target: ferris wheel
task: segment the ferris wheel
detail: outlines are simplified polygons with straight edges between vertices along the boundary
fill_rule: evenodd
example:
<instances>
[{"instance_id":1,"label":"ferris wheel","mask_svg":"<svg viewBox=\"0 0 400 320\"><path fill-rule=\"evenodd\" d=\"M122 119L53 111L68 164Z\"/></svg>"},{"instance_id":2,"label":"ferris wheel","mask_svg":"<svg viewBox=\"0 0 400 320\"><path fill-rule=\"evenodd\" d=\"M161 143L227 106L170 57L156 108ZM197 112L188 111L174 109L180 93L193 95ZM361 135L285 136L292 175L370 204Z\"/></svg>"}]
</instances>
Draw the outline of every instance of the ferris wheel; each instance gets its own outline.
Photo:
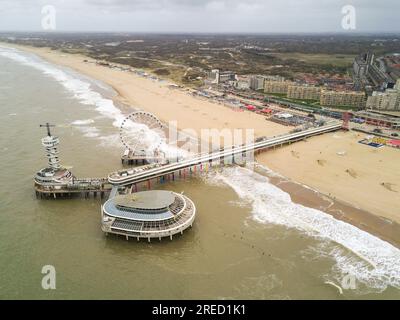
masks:
<instances>
[{"instance_id":1,"label":"ferris wheel","mask_svg":"<svg viewBox=\"0 0 400 320\"><path fill-rule=\"evenodd\" d=\"M154 154L158 153L161 146L166 143L166 128L159 119L150 113L142 111L138 111L130 114L122 121L120 128L120 138L126 149L134 153L132 154L139 155Z\"/></svg>"}]
</instances>

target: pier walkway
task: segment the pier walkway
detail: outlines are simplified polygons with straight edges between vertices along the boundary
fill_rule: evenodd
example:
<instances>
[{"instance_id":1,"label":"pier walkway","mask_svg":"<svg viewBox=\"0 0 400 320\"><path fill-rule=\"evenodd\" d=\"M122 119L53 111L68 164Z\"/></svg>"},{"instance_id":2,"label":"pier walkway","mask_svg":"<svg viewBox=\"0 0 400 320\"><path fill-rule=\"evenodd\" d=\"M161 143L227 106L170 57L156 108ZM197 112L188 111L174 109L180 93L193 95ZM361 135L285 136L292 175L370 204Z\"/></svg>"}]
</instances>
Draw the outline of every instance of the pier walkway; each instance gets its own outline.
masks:
<instances>
[{"instance_id":1,"label":"pier walkway","mask_svg":"<svg viewBox=\"0 0 400 320\"><path fill-rule=\"evenodd\" d=\"M124 186L133 185L138 183L165 176L183 169L194 167L201 164L208 163L212 166L219 163L225 159L230 158L234 161L234 156L245 156L247 153L276 147L305 139L309 137L338 130L342 128L342 123L337 121L333 121L323 126L317 127L298 132L271 138L265 138L250 144L239 146L235 146L230 149L224 149L206 154L201 154L189 159L178 162L165 165L156 164L132 170L123 170L112 173L108 176L109 183L115 186Z\"/></svg>"}]
</instances>

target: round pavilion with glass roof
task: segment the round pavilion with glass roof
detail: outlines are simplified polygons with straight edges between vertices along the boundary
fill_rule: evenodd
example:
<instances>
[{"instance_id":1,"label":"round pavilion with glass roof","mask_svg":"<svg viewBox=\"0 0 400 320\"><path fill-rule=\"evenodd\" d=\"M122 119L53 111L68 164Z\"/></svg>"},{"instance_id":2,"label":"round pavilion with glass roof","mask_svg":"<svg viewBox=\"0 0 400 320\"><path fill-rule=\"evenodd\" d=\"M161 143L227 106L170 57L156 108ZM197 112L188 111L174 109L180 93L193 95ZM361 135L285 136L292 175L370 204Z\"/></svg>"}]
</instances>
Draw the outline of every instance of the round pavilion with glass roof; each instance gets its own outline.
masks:
<instances>
[{"instance_id":1,"label":"round pavilion with glass roof","mask_svg":"<svg viewBox=\"0 0 400 320\"><path fill-rule=\"evenodd\" d=\"M110 233L123 235L127 238L132 237L139 239L144 238L149 240L156 238L170 237L171 241L173 235L180 233L182 234L185 229L192 226L195 217L196 209L194 203L185 195L176 193L171 191L154 190L121 195L118 195L106 201L102 207L102 229L106 234Z\"/></svg>"}]
</instances>

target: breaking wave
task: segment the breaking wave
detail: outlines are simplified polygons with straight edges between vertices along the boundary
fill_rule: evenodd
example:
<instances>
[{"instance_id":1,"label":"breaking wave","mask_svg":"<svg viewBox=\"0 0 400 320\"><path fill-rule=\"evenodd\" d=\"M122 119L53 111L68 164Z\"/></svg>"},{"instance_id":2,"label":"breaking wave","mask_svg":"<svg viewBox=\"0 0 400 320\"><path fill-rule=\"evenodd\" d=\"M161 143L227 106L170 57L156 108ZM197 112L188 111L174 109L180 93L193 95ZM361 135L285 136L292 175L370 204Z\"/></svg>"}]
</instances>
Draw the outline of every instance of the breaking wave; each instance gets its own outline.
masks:
<instances>
[{"instance_id":1,"label":"breaking wave","mask_svg":"<svg viewBox=\"0 0 400 320\"><path fill-rule=\"evenodd\" d=\"M336 219L332 216L319 210L302 206L293 202L289 194L270 183L268 178L248 169L240 167L223 168L222 173L218 173L210 179L223 182L232 188L241 199L251 204L253 218L262 223L271 223L297 229L319 239L330 241L339 245L327 253L336 260L336 267L343 273L354 275L360 282L371 288L383 291L388 285L400 289L400 250L388 243L350 224Z\"/></svg>"},{"instance_id":2,"label":"breaking wave","mask_svg":"<svg viewBox=\"0 0 400 320\"><path fill-rule=\"evenodd\" d=\"M87 105L94 105L96 110L97 111L104 116L114 120L113 125L115 126L119 126L124 117L119 109L116 108L112 100L104 98L100 93L92 89L91 83L80 78L71 71L63 70L47 62L32 54L26 53L13 48L0 47L0 55L13 60L24 65L32 67L40 71L44 74L54 79L58 82L81 103Z\"/></svg>"},{"instance_id":3,"label":"breaking wave","mask_svg":"<svg viewBox=\"0 0 400 320\"><path fill-rule=\"evenodd\" d=\"M33 54L27 53L14 48L4 47L0 47L0 55L13 60L21 64L35 68L58 82L81 103L85 105L91 105L95 106L95 110L103 116L113 120L113 126L119 128L125 117L122 113L120 109L115 106L113 100L105 98L98 92L94 90L90 81L85 79L71 70L65 70L45 61ZM184 157L188 153L169 145L160 137L146 126L142 124L133 124L138 130L146 130L144 135L149 145L149 150L153 146L158 146L161 151L168 157ZM78 126L85 136L91 138L101 138L100 129L93 127L82 127L94 123L92 119L86 120L75 120L72 124ZM98 83L97 86L105 86L101 83Z\"/></svg>"}]
</instances>

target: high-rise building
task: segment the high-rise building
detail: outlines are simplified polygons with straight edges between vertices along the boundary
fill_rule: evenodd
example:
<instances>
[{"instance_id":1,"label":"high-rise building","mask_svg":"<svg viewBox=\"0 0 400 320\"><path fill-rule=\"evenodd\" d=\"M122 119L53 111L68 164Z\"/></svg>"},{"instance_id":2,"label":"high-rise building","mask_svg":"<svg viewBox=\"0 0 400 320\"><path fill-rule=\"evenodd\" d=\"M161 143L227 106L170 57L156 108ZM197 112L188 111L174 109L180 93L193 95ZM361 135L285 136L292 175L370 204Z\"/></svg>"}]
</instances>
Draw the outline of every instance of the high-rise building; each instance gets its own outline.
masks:
<instances>
[{"instance_id":1,"label":"high-rise building","mask_svg":"<svg viewBox=\"0 0 400 320\"><path fill-rule=\"evenodd\" d=\"M370 52L369 52L362 54L355 58L353 65L353 69L354 75L358 78L362 78L366 76L368 74L369 68L373 63L374 59L374 54Z\"/></svg>"},{"instance_id":2,"label":"high-rise building","mask_svg":"<svg viewBox=\"0 0 400 320\"><path fill-rule=\"evenodd\" d=\"M249 84L251 89L256 90L260 90L264 89L265 76L255 75L250 77L250 82Z\"/></svg>"},{"instance_id":3,"label":"high-rise building","mask_svg":"<svg viewBox=\"0 0 400 320\"><path fill-rule=\"evenodd\" d=\"M371 84L375 89L382 90L388 88L392 88L394 83L397 78L396 73L396 69L388 66L388 61L385 61L385 57L381 58L375 60L374 54L370 52L359 55L353 62L353 75L354 85L356 89L366 88ZM390 61L394 61L391 58ZM384 64L387 67L383 67Z\"/></svg>"},{"instance_id":4,"label":"high-rise building","mask_svg":"<svg viewBox=\"0 0 400 320\"><path fill-rule=\"evenodd\" d=\"M207 80L214 84L218 84L223 83L229 81L234 81L236 77L236 75L234 72L228 71L221 71L218 69L214 69L207 73Z\"/></svg>"},{"instance_id":5,"label":"high-rise building","mask_svg":"<svg viewBox=\"0 0 400 320\"><path fill-rule=\"evenodd\" d=\"M288 98L305 100L318 100L320 99L321 89L320 87L311 86L299 85L291 85L289 86L288 87L287 96Z\"/></svg>"},{"instance_id":6,"label":"high-rise building","mask_svg":"<svg viewBox=\"0 0 400 320\"><path fill-rule=\"evenodd\" d=\"M376 92L378 91L373 92L372 96L368 97L367 104L367 108L370 109L400 111L400 95L399 80L396 86L396 89L388 89L384 92Z\"/></svg>"},{"instance_id":7,"label":"high-rise building","mask_svg":"<svg viewBox=\"0 0 400 320\"><path fill-rule=\"evenodd\" d=\"M229 81L233 81L236 80L236 74L234 72L230 71L221 71L220 70L219 75L218 83L224 83Z\"/></svg>"},{"instance_id":8,"label":"high-rise building","mask_svg":"<svg viewBox=\"0 0 400 320\"><path fill-rule=\"evenodd\" d=\"M207 80L211 82L212 83L213 83L217 84L219 81L219 71L218 69L214 69L210 71L207 74Z\"/></svg>"},{"instance_id":9,"label":"high-rise building","mask_svg":"<svg viewBox=\"0 0 400 320\"><path fill-rule=\"evenodd\" d=\"M350 91L332 91L324 90L321 92L320 103L323 106L351 106L361 108L365 108L365 96L364 92Z\"/></svg>"},{"instance_id":10,"label":"high-rise building","mask_svg":"<svg viewBox=\"0 0 400 320\"><path fill-rule=\"evenodd\" d=\"M384 92L380 92L374 91L372 96L368 97L367 104L367 109L387 110L391 110L400 111L400 79L398 79L393 89L388 89Z\"/></svg>"}]
</instances>

